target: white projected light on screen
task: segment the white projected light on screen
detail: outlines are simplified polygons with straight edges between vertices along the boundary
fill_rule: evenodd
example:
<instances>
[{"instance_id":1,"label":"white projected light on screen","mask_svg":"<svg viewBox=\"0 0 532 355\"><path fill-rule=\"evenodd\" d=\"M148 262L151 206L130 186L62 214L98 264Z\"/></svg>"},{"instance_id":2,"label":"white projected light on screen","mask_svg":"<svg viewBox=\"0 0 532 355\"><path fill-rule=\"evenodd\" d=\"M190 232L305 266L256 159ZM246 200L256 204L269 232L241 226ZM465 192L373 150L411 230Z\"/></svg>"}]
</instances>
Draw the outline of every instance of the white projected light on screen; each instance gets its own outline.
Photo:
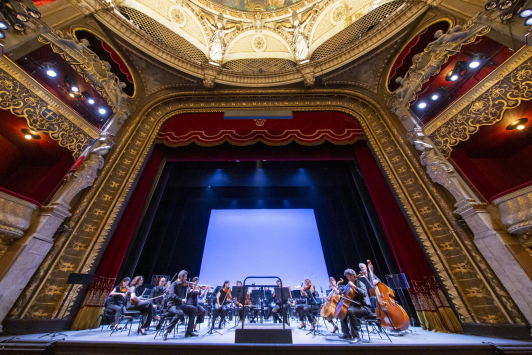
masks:
<instances>
[{"instance_id":1,"label":"white projected light on screen","mask_svg":"<svg viewBox=\"0 0 532 355\"><path fill-rule=\"evenodd\" d=\"M209 222L200 273L200 283L215 286L221 285L226 280L231 281L231 286L249 276L278 276L287 284L293 287L300 284L307 277L312 275L311 280L320 292L320 285L324 290L328 289L328 276L314 212L312 209L229 209L227 210L212 210ZM259 284L273 284L275 280L248 280Z\"/></svg>"}]
</instances>

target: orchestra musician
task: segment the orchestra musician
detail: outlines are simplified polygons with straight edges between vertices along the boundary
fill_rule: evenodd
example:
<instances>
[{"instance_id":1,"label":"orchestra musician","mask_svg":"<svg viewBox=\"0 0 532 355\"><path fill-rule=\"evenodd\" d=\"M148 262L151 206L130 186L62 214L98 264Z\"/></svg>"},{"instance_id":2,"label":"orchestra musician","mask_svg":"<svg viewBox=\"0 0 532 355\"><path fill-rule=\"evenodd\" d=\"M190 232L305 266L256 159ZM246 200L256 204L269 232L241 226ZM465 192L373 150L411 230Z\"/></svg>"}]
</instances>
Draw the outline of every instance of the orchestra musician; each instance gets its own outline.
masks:
<instances>
[{"instance_id":1,"label":"orchestra musician","mask_svg":"<svg viewBox=\"0 0 532 355\"><path fill-rule=\"evenodd\" d=\"M249 291L246 295L244 300L244 304L240 303L238 299L235 296L235 303L238 308L238 312L239 320L238 324L246 318L249 312L249 305L251 304L250 299L250 295ZM235 286L242 287L242 283L241 281L237 281Z\"/></svg>"},{"instance_id":2,"label":"orchestra musician","mask_svg":"<svg viewBox=\"0 0 532 355\"><path fill-rule=\"evenodd\" d=\"M219 291L215 300L213 315L212 326L214 329L215 322L219 314L221 317L218 329L222 329L222 324L225 319L226 313L229 311L230 307L231 294L230 293L230 281L225 281L221 290Z\"/></svg>"},{"instance_id":3,"label":"orchestra musician","mask_svg":"<svg viewBox=\"0 0 532 355\"><path fill-rule=\"evenodd\" d=\"M333 292L335 293L338 289L338 285L336 280L335 278L331 276L329 279L330 284L328 292L326 297L323 298L330 302L330 296L331 298ZM336 332L338 329L338 327L336 323L332 320L330 320L329 323L333 325L333 329L332 333L336 333Z\"/></svg>"},{"instance_id":4,"label":"orchestra musician","mask_svg":"<svg viewBox=\"0 0 532 355\"><path fill-rule=\"evenodd\" d=\"M301 288L301 298L307 300L306 304L298 304L296 307L296 311L298 312L301 324L298 329L306 329L305 318L307 318L311 325L310 331L314 331L314 318L312 314L313 311L318 309L317 302L315 296L315 291L314 286L309 278L306 278Z\"/></svg>"},{"instance_id":5,"label":"orchestra musician","mask_svg":"<svg viewBox=\"0 0 532 355\"><path fill-rule=\"evenodd\" d=\"M168 334L172 332L176 324L180 320L184 320L184 315L187 314L189 318L188 326L184 337L194 337L199 336L194 333L194 326L197 313L197 309L195 306L187 304L187 296L189 287L189 283L187 280L188 272L184 270L179 272L177 280L171 284L168 295L168 312L174 315L174 316L167 327L162 339L167 339Z\"/></svg>"},{"instance_id":6,"label":"orchestra musician","mask_svg":"<svg viewBox=\"0 0 532 355\"><path fill-rule=\"evenodd\" d=\"M111 329L120 330L121 328L119 325L121 315L125 314L125 306L124 306L126 294L129 288L130 277L126 277L111 291L110 295L111 299L107 308L115 311L114 317L114 321L111 325Z\"/></svg>"},{"instance_id":7,"label":"orchestra musician","mask_svg":"<svg viewBox=\"0 0 532 355\"><path fill-rule=\"evenodd\" d=\"M161 309L163 305L164 301L164 297L162 297L165 293L167 289L166 290L165 283L166 285L166 280L163 276L159 281L158 285L156 286L151 290L149 298L152 299L153 305L153 307L157 310Z\"/></svg>"},{"instance_id":8,"label":"orchestra musician","mask_svg":"<svg viewBox=\"0 0 532 355\"><path fill-rule=\"evenodd\" d=\"M281 323L281 320L279 315L279 311L281 311L283 315L283 322L287 324L288 325L287 317L288 313L289 307L288 299L285 299L283 304L281 299L281 295L276 296L275 291L272 296L273 299L275 304L271 311L273 315L274 324L278 322ZM276 283L278 288L281 288L281 281L277 279ZM290 294L290 298L292 298L290 287L288 287Z\"/></svg>"},{"instance_id":9,"label":"orchestra musician","mask_svg":"<svg viewBox=\"0 0 532 355\"><path fill-rule=\"evenodd\" d=\"M191 286L191 290L188 294L187 300L187 304L196 307L197 311L197 316L196 321L194 325L194 332L197 332L197 324L200 323L200 324L204 322L204 318L206 313L205 309L197 302L199 298L204 296L208 291L209 287L204 287L204 291L198 286ZM191 280L194 284L198 285L199 281L199 277L195 277Z\"/></svg>"},{"instance_id":10,"label":"orchestra musician","mask_svg":"<svg viewBox=\"0 0 532 355\"><path fill-rule=\"evenodd\" d=\"M338 337L342 339L355 339L360 342L360 325L357 317L362 317L370 315L370 303L367 291L364 283L357 278L354 269L345 269L344 275L348 281L348 286L355 289L354 301L351 302L346 315L341 325L343 334ZM341 293L338 289L337 294ZM350 325L351 331L348 329Z\"/></svg>"},{"instance_id":11,"label":"orchestra musician","mask_svg":"<svg viewBox=\"0 0 532 355\"><path fill-rule=\"evenodd\" d=\"M125 297L127 302L127 310L131 310L140 311L142 314L142 323L139 331L142 335L146 335L146 329L150 326L152 319L159 320L159 316L156 314L155 310L151 301L141 301L136 293L138 288L143 285L144 280L142 276L135 276L131 282L128 290Z\"/></svg>"},{"instance_id":12,"label":"orchestra musician","mask_svg":"<svg viewBox=\"0 0 532 355\"><path fill-rule=\"evenodd\" d=\"M363 282L366 287L367 293L368 293L368 297L372 297L370 291L380 280L376 277L374 279L373 285L371 282L369 278L368 271L366 264L362 263L359 264L360 271L360 275L359 280Z\"/></svg>"}]
</instances>

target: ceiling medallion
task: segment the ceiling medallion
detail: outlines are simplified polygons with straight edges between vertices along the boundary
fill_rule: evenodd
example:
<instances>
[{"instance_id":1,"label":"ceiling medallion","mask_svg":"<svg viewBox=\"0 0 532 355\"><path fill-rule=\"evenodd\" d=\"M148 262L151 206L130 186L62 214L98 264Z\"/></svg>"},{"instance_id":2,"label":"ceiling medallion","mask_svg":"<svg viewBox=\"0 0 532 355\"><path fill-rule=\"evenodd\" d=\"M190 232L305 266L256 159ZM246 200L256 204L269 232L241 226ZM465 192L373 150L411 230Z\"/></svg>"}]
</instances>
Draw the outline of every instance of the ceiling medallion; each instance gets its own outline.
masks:
<instances>
[{"instance_id":1,"label":"ceiling medallion","mask_svg":"<svg viewBox=\"0 0 532 355\"><path fill-rule=\"evenodd\" d=\"M182 10L177 7L173 7L171 8L170 9L170 17L172 21L180 27L184 26L185 24L186 19L185 15Z\"/></svg>"},{"instance_id":2,"label":"ceiling medallion","mask_svg":"<svg viewBox=\"0 0 532 355\"><path fill-rule=\"evenodd\" d=\"M266 48L267 43L265 37L261 34L257 34L252 40L252 49L256 52L263 52Z\"/></svg>"},{"instance_id":3,"label":"ceiling medallion","mask_svg":"<svg viewBox=\"0 0 532 355\"><path fill-rule=\"evenodd\" d=\"M330 20L333 25L337 25L338 24L344 20L347 14L347 9L345 5L346 4L340 3L335 8L334 7L330 13Z\"/></svg>"}]
</instances>

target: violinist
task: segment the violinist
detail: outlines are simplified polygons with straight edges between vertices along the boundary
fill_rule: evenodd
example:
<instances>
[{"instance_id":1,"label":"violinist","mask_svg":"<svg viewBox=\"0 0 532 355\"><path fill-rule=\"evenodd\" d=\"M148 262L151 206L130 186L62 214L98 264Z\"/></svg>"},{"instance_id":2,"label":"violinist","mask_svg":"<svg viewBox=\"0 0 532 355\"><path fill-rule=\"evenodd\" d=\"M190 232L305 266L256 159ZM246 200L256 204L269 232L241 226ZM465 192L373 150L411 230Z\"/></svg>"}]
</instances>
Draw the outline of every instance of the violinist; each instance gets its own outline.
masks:
<instances>
[{"instance_id":1,"label":"violinist","mask_svg":"<svg viewBox=\"0 0 532 355\"><path fill-rule=\"evenodd\" d=\"M360 342L360 325L357 318L370 315L370 303L366 288L363 282L358 279L355 272L353 269L345 269L344 275L348 281L348 285L346 287L354 288L355 292L354 300L351 302L346 315L341 325L343 334L338 338L345 339L354 339ZM349 326L351 327L351 331L349 331ZM340 290L335 292L340 293Z\"/></svg>"},{"instance_id":2,"label":"violinist","mask_svg":"<svg viewBox=\"0 0 532 355\"><path fill-rule=\"evenodd\" d=\"M184 270L179 272L177 280L171 284L168 295L168 312L174 315L167 328L162 338L166 340L168 335L172 332L176 324L180 320L184 320L184 314L188 315L189 319L188 326L184 337L194 337L199 336L194 333L194 325L197 312L197 307L187 304L187 296L190 284L187 280L188 272Z\"/></svg>"},{"instance_id":3,"label":"violinist","mask_svg":"<svg viewBox=\"0 0 532 355\"><path fill-rule=\"evenodd\" d=\"M165 283L166 285L166 280L164 277L160 279L158 285L153 288L151 290L149 298L152 299L153 305L156 310L158 310L162 308L164 299L162 296L166 293L167 288L166 290Z\"/></svg>"},{"instance_id":4,"label":"violinist","mask_svg":"<svg viewBox=\"0 0 532 355\"><path fill-rule=\"evenodd\" d=\"M147 335L146 330L150 325L153 318L154 319L159 320L159 316L157 316L155 310L152 305L152 301L141 301L137 295L138 286L139 287L143 285L144 280L142 276L135 276L131 282L128 290L125 297L127 302L127 310L131 310L140 311L142 314L142 323L138 331L143 335Z\"/></svg>"},{"instance_id":5,"label":"violinist","mask_svg":"<svg viewBox=\"0 0 532 355\"><path fill-rule=\"evenodd\" d=\"M230 308L230 301L232 297L230 287L230 281L225 281L222 288L219 292L215 300L212 324L213 324L213 328L218 315L222 316L221 317L218 329L221 329L223 323L225 319L226 314Z\"/></svg>"},{"instance_id":6,"label":"violinist","mask_svg":"<svg viewBox=\"0 0 532 355\"><path fill-rule=\"evenodd\" d=\"M208 292L208 287L204 287L196 286L192 285L187 298L187 304L196 307L197 311L197 316L196 321L194 325L194 332L196 332L198 323L203 324L206 311L203 307L199 305L198 300L199 298L204 296ZM191 280L193 284L198 285L199 281L199 277L195 277Z\"/></svg>"},{"instance_id":7,"label":"violinist","mask_svg":"<svg viewBox=\"0 0 532 355\"><path fill-rule=\"evenodd\" d=\"M296 311L298 312L301 324L298 329L306 329L305 318L307 318L311 325L310 331L314 331L314 318L312 312L318 309L318 305L315 296L315 291L314 286L308 277L304 282L301 287L301 298L306 300L306 304L300 304L296 306Z\"/></svg>"},{"instance_id":8,"label":"violinist","mask_svg":"<svg viewBox=\"0 0 532 355\"><path fill-rule=\"evenodd\" d=\"M125 277L120 283L120 284L113 289L110 294L110 301L107 309L114 310L114 321L111 325L111 329L120 330L121 328L119 325L121 315L125 314L125 298L126 294L129 288L130 277Z\"/></svg>"},{"instance_id":9,"label":"violinist","mask_svg":"<svg viewBox=\"0 0 532 355\"><path fill-rule=\"evenodd\" d=\"M272 297L274 301L275 305L272 309L273 319L274 319L274 323L278 323L277 322L281 323L281 319L280 318L279 313L281 310L283 317L283 322L287 324L288 325L287 317L289 306L288 299L285 299L283 304L280 295L276 295L274 291ZM281 281L277 279L276 283L278 288L281 288ZM289 288L290 294L290 298L292 298L291 293L290 286Z\"/></svg>"}]
</instances>

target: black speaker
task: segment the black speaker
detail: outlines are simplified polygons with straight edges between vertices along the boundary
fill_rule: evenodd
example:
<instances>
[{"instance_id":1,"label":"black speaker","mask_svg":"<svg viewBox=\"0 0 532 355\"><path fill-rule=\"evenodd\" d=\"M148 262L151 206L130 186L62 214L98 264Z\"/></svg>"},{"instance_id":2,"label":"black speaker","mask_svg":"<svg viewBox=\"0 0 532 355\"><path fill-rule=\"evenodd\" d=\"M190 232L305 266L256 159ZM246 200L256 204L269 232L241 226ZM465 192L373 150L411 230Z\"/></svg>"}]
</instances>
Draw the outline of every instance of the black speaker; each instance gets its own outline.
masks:
<instances>
[{"instance_id":1,"label":"black speaker","mask_svg":"<svg viewBox=\"0 0 532 355\"><path fill-rule=\"evenodd\" d=\"M237 328L235 332L235 343L258 344L293 344L292 335L291 329L272 329L250 328L241 329Z\"/></svg>"}]
</instances>

